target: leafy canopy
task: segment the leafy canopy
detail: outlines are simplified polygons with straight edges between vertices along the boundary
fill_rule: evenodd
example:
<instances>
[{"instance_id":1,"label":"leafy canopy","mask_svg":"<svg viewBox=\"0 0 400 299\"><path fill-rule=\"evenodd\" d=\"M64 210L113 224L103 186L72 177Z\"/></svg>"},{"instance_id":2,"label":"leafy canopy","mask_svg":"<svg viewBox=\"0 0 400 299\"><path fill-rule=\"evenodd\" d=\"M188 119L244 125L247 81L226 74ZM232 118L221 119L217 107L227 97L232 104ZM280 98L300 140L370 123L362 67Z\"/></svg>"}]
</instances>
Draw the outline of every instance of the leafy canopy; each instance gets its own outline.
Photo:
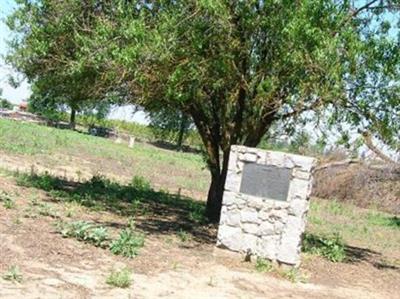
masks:
<instances>
[{"instance_id":1,"label":"leafy canopy","mask_svg":"<svg viewBox=\"0 0 400 299\"><path fill-rule=\"evenodd\" d=\"M19 34L13 44L11 59L15 66L35 82L47 80L64 86L74 94L82 92L95 98L98 94L118 93L135 103L150 109L162 107L180 110L192 118L203 141L212 178L207 207L208 214L215 218L219 213L231 145L236 143L255 147L275 123L280 122L293 131L299 121L309 118L327 120L331 126L346 122L347 127L374 133L394 148L399 146L400 112L399 63L400 57L398 33L400 0L370 0L362 1L334 0L262 0L235 1L219 0L152 1L134 0L69 0L65 1L47 0L33 1L19 0L19 8L9 20L9 26Z\"/></svg>"}]
</instances>

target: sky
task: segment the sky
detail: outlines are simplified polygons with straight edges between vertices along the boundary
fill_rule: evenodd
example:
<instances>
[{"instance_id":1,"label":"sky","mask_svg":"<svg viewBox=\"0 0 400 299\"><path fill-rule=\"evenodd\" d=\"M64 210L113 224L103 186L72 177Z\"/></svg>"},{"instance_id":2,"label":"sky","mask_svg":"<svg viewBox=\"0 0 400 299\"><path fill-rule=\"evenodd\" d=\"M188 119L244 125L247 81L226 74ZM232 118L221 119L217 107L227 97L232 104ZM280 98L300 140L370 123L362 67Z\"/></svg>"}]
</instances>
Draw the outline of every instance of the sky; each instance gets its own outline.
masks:
<instances>
[{"instance_id":1,"label":"sky","mask_svg":"<svg viewBox=\"0 0 400 299\"><path fill-rule=\"evenodd\" d=\"M14 0L0 0L0 87L3 91L2 97L6 99L15 104L17 104L26 99L30 97L30 89L29 85L26 81L22 83L19 88L15 89L8 84L8 79L10 75L15 75L15 73L10 66L7 66L4 61L4 56L7 52L7 45L6 40L10 38L11 35L7 27L4 23L5 18L12 10L15 6Z\"/></svg>"}]
</instances>

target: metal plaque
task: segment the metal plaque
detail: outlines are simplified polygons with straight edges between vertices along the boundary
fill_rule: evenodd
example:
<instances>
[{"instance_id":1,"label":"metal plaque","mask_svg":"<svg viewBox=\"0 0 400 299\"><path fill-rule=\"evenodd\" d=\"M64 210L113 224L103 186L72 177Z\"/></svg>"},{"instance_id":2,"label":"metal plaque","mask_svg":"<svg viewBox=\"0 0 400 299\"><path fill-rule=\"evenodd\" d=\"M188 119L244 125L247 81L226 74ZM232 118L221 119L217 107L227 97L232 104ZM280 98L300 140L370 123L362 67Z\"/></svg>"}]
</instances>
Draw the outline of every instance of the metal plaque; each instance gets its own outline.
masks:
<instances>
[{"instance_id":1,"label":"metal plaque","mask_svg":"<svg viewBox=\"0 0 400 299\"><path fill-rule=\"evenodd\" d=\"M288 193L291 175L291 169L253 163L244 163L240 192L245 194L277 200L283 201L287 200Z\"/></svg>"}]
</instances>

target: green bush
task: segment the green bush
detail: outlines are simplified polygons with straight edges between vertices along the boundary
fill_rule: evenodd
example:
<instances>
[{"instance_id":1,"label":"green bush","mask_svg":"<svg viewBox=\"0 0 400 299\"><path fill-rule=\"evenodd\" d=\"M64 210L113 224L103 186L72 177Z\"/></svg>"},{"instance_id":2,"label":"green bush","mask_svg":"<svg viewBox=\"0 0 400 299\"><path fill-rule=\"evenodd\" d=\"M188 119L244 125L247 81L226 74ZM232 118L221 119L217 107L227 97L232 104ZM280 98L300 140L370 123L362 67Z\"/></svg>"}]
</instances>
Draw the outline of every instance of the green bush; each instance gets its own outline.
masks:
<instances>
[{"instance_id":1,"label":"green bush","mask_svg":"<svg viewBox=\"0 0 400 299\"><path fill-rule=\"evenodd\" d=\"M144 244L144 235L136 232L131 228L120 231L119 238L115 240L111 243L110 248L111 252L116 255L121 255L127 257L132 258L138 255L140 249Z\"/></svg>"},{"instance_id":2,"label":"green bush","mask_svg":"<svg viewBox=\"0 0 400 299\"><path fill-rule=\"evenodd\" d=\"M75 238L80 241L84 241L85 242L90 243L98 247L106 247L109 238L107 229L103 227L94 227L93 224L85 221L79 221L73 222L67 224L61 225L61 234L65 237L71 237Z\"/></svg>"},{"instance_id":3,"label":"green bush","mask_svg":"<svg viewBox=\"0 0 400 299\"><path fill-rule=\"evenodd\" d=\"M152 190L151 185L151 183L145 178L141 176L134 176L132 179L130 186L139 191L148 191Z\"/></svg>"},{"instance_id":4,"label":"green bush","mask_svg":"<svg viewBox=\"0 0 400 299\"><path fill-rule=\"evenodd\" d=\"M112 286L118 287L121 288L125 288L129 287L132 283L132 279L131 276L132 272L127 268L117 271L112 271L110 275L107 278L106 283Z\"/></svg>"},{"instance_id":5,"label":"green bush","mask_svg":"<svg viewBox=\"0 0 400 299\"><path fill-rule=\"evenodd\" d=\"M330 237L325 237L317 236L310 234L305 234L303 239L302 246L302 251L322 256L333 262L342 262L346 257L345 246L342 239L339 234L335 234Z\"/></svg>"}]
</instances>

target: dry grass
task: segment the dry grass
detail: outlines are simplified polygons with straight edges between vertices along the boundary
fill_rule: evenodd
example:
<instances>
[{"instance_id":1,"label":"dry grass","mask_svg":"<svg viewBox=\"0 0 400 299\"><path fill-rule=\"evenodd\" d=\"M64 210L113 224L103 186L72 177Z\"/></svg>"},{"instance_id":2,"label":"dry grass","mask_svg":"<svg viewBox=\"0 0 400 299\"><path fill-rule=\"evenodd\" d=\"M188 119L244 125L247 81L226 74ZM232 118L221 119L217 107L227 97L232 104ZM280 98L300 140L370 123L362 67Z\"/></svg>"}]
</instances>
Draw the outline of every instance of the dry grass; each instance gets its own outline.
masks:
<instances>
[{"instance_id":1,"label":"dry grass","mask_svg":"<svg viewBox=\"0 0 400 299\"><path fill-rule=\"evenodd\" d=\"M397 214L400 214L400 170L392 168L390 165L384 165L379 169L373 169L362 164L353 164L344 166L327 168L319 171L314 175L315 182L314 183L313 195L320 198L331 199L335 199L344 202L350 202L360 207L368 208L370 207Z\"/></svg>"}]
</instances>

